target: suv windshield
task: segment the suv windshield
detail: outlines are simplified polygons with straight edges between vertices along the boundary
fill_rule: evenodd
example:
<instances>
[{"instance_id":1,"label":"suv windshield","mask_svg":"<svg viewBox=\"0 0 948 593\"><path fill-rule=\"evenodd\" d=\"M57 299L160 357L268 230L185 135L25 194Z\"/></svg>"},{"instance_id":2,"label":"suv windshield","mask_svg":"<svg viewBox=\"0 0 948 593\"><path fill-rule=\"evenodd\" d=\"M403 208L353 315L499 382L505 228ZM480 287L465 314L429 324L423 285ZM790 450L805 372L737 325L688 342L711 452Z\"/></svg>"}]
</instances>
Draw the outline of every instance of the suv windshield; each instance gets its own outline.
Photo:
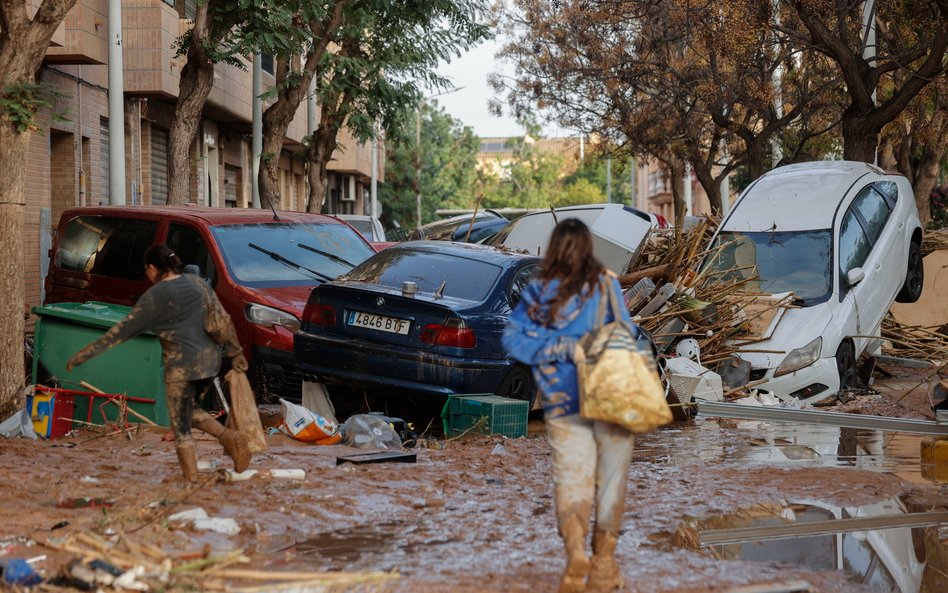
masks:
<instances>
[{"instance_id":1,"label":"suv windshield","mask_svg":"<svg viewBox=\"0 0 948 593\"><path fill-rule=\"evenodd\" d=\"M213 232L231 274L238 283L253 286L283 286L312 284L348 272L351 267L346 262L358 264L375 253L356 232L347 226L339 224L301 223L263 223L213 226Z\"/></svg>"},{"instance_id":2,"label":"suv windshield","mask_svg":"<svg viewBox=\"0 0 948 593\"><path fill-rule=\"evenodd\" d=\"M714 246L719 249L706 265L716 272L711 278L726 282L735 282L754 277L745 287L749 290L772 294L793 292L803 306L813 305L827 300L832 292L832 233L830 229L786 232L720 232Z\"/></svg>"},{"instance_id":3,"label":"suv windshield","mask_svg":"<svg viewBox=\"0 0 948 593\"><path fill-rule=\"evenodd\" d=\"M401 289L404 281L410 281L415 283L419 292L435 293L444 284L443 295L478 302L484 299L496 283L502 271L501 267L473 259L424 251L415 251L407 249L388 249L378 253L375 257L352 270L344 279L352 281L370 283L392 288Z\"/></svg>"}]
</instances>

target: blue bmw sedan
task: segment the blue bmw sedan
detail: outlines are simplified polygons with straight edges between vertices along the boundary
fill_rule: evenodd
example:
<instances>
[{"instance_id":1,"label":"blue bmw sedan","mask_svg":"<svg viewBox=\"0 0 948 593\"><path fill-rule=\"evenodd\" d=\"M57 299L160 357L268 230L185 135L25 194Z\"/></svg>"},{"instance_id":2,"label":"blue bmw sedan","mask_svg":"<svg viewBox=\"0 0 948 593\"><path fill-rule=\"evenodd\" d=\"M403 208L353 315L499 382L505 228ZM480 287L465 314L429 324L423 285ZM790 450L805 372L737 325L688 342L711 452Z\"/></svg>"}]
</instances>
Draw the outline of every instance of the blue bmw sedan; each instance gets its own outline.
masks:
<instances>
[{"instance_id":1,"label":"blue bmw sedan","mask_svg":"<svg viewBox=\"0 0 948 593\"><path fill-rule=\"evenodd\" d=\"M408 393L426 395L445 395L455 393L492 393L531 401L536 391L528 369L508 358L500 341L505 324L523 289L539 270L540 258L486 246L435 241L400 243L371 257L345 275L313 289L293 343L299 370L327 383L341 383L380 393Z\"/></svg>"}]
</instances>

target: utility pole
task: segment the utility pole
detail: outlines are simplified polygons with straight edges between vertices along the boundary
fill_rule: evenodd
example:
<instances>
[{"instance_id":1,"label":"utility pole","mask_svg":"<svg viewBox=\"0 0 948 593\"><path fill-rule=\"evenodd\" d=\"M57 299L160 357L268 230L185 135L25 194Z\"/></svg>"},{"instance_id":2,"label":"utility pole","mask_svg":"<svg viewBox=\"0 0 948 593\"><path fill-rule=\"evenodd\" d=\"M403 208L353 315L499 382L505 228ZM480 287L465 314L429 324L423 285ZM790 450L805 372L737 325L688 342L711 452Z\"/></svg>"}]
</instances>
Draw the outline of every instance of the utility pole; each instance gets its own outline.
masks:
<instances>
[{"instance_id":1,"label":"utility pole","mask_svg":"<svg viewBox=\"0 0 948 593\"><path fill-rule=\"evenodd\" d=\"M684 196L685 200L686 216L692 216L693 212L693 196L691 179L692 177L692 167L690 162L685 162L684 189Z\"/></svg>"},{"instance_id":2,"label":"utility pole","mask_svg":"<svg viewBox=\"0 0 948 593\"><path fill-rule=\"evenodd\" d=\"M254 54L252 72L252 208L261 208L259 185L260 164L262 153L262 57L259 52Z\"/></svg>"},{"instance_id":3,"label":"utility pole","mask_svg":"<svg viewBox=\"0 0 948 593\"><path fill-rule=\"evenodd\" d=\"M370 195L370 213L373 219L378 219L378 213L377 184L378 180L378 130L376 125L375 134L372 141L371 158L371 172Z\"/></svg>"},{"instance_id":4,"label":"utility pole","mask_svg":"<svg viewBox=\"0 0 948 593\"><path fill-rule=\"evenodd\" d=\"M108 0L108 33L110 42L108 57L108 73L109 153L110 165L109 204L114 205L126 205L125 135L124 116L123 46L122 37L122 11L121 0Z\"/></svg>"},{"instance_id":5,"label":"utility pole","mask_svg":"<svg viewBox=\"0 0 948 593\"><path fill-rule=\"evenodd\" d=\"M639 208L636 181L636 173L637 165L635 157L630 157L629 160L630 182L630 205L636 208L643 209Z\"/></svg>"},{"instance_id":6,"label":"utility pole","mask_svg":"<svg viewBox=\"0 0 948 593\"><path fill-rule=\"evenodd\" d=\"M863 7L862 32L863 39L862 50L862 57L868 64L870 68L876 68L876 62L877 49L876 40L875 13L875 0L866 0ZM874 105L877 103L877 88L874 86L871 97ZM874 164L878 165L878 143L876 143L876 147L874 155Z\"/></svg>"},{"instance_id":7,"label":"utility pole","mask_svg":"<svg viewBox=\"0 0 948 593\"><path fill-rule=\"evenodd\" d=\"M421 132L421 122L420 105L416 109L416 134L415 157L415 165L416 173L414 182L416 194L416 228L422 226L422 206L421 183L421 146L420 142Z\"/></svg>"},{"instance_id":8,"label":"utility pole","mask_svg":"<svg viewBox=\"0 0 948 593\"><path fill-rule=\"evenodd\" d=\"M774 114L776 119L783 118L783 112L782 87L783 65L779 60L772 74L772 85L774 93ZM775 26L774 31L774 47L778 60L782 52L779 43L779 35L776 31L780 24L779 4L780 0L773 0L773 21ZM782 160L782 149L779 138L776 134L771 138L772 160L772 166L776 167L778 163Z\"/></svg>"},{"instance_id":9,"label":"utility pole","mask_svg":"<svg viewBox=\"0 0 948 593\"><path fill-rule=\"evenodd\" d=\"M607 196L607 203L612 203L612 183L611 160L611 155L607 156L606 163L606 174Z\"/></svg>"}]
</instances>

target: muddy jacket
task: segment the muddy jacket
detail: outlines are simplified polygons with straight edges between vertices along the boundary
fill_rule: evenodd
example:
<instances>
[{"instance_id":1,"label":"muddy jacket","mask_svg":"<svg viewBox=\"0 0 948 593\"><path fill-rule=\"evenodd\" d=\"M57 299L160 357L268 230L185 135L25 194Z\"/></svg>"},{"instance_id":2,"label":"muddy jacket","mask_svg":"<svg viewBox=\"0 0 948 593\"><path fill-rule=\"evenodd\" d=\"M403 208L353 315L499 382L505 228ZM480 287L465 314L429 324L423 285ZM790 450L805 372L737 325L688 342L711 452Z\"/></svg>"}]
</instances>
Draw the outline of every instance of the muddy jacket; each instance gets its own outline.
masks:
<instances>
[{"instance_id":1,"label":"muddy jacket","mask_svg":"<svg viewBox=\"0 0 948 593\"><path fill-rule=\"evenodd\" d=\"M223 345L227 356L232 357L241 352L232 321L207 283L196 275L183 274L177 278L158 282L142 295L128 315L100 338L81 349L72 359L73 364L80 364L109 349L146 331L151 331L157 335L162 345L166 381L198 380L216 376L221 365L221 349L218 344Z\"/></svg>"},{"instance_id":2,"label":"muddy jacket","mask_svg":"<svg viewBox=\"0 0 948 593\"><path fill-rule=\"evenodd\" d=\"M540 391L545 417L552 418L579 413L579 401L577 371L573 359L573 351L578 340L596 327L599 303L601 298L599 286L594 287L591 295L581 301L580 296L575 295L563 305L552 323L544 324L537 322L529 315L531 306L538 305L540 312L544 312L555 296L559 283L557 279L545 285L538 281L532 283L524 289L521 299L509 320L503 336L503 343L510 356L516 360L531 366L533 376ZM617 279L610 276L609 281L619 300L623 303L621 289ZM606 307L605 324L614 321L611 311ZM627 311L623 308L623 318L631 324Z\"/></svg>"}]
</instances>

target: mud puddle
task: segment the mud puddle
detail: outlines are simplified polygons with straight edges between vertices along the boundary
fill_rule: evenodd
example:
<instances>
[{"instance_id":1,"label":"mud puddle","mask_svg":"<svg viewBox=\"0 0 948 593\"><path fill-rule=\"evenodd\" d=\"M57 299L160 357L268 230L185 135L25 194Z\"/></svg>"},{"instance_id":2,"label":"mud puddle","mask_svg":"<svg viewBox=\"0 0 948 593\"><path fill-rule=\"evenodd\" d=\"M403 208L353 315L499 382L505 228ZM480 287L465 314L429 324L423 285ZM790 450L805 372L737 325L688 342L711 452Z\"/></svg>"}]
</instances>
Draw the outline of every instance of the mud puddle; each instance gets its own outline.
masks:
<instances>
[{"instance_id":1,"label":"mud puddle","mask_svg":"<svg viewBox=\"0 0 948 593\"><path fill-rule=\"evenodd\" d=\"M355 570L388 571L403 565L406 557L413 554L425 553L437 546L453 543L456 539L428 532L418 526L401 523L380 523L355 526L350 528L320 534L312 538L295 543L270 553L270 567L305 567L309 570L329 571L334 570Z\"/></svg>"},{"instance_id":2,"label":"mud puddle","mask_svg":"<svg viewBox=\"0 0 948 593\"><path fill-rule=\"evenodd\" d=\"M911 483L927 483L943 481L933 474L933 468L920 464L920 443L925 437L918 435L816 425L795 425L780 423L697 418L694 423L675 430L665 430L637 441L635 460L667 462L682 467L717 461L744 462L755 464L800 467L850 467L895 475Z\"/></svg>"},{"instance_id":3,"label":"mud puddle","mask_svg":"<svg viewBox=\"0 0 948 593\"><path fill-rule=\"evenodd\" d=\"M773 567L788 566L801 567L816 571L841 571L852 582L879 593L933 593L943 591L948 584L948 512L941 510L911 513L898 498L869 505L844 507L812 502L786 502L757 506L728 515L682 524L675 535L676 542L685 547L710 553L722 561L748 561Z\"/></svg>"}]
</instances>

